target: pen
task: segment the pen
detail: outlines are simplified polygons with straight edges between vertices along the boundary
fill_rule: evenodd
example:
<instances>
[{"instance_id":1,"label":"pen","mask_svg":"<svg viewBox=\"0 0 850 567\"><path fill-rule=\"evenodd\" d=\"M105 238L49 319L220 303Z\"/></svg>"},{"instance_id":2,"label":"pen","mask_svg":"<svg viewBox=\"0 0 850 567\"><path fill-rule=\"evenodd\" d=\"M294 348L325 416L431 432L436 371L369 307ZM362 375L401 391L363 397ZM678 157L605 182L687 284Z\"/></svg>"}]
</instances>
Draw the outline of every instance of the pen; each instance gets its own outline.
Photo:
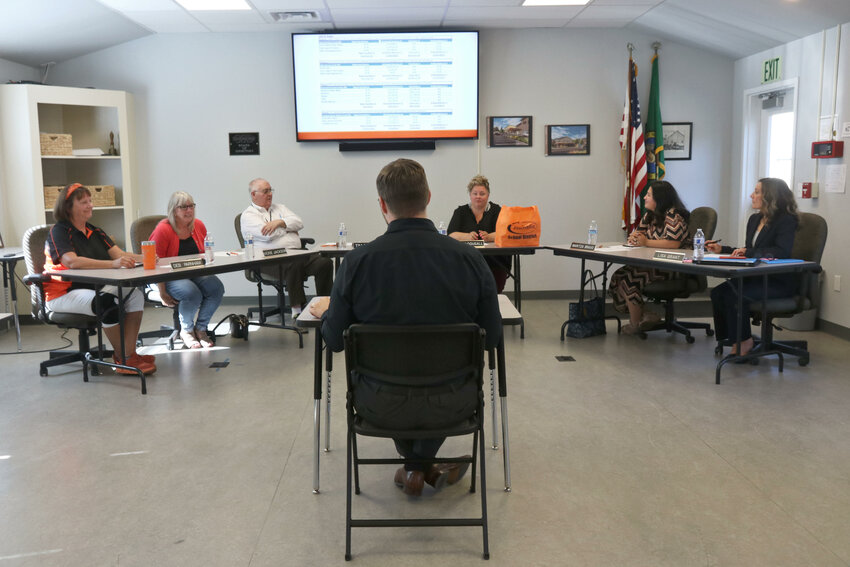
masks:
<instances>
[{"instance_id":1,"label":"pen","mask_svg":"<svg viewBox=\"0 0 850 567\"><path fill-rule=\"evenodd\" d=\"M706 244L709 244L722 242L722 239L718 239L716 240L710 240L706 241Z\"/></svg>"}]
</instances>

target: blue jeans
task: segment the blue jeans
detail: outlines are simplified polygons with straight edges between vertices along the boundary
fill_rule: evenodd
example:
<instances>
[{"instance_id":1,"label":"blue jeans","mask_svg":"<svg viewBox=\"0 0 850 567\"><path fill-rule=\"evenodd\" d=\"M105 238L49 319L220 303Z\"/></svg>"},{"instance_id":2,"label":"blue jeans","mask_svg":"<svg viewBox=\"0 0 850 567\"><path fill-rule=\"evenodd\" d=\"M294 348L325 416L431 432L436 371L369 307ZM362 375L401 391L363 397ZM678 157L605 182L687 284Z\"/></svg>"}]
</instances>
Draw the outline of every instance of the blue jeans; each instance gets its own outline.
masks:
<instances>
[{"instance_id":1,"label":"blue jeans","mask_svg":"<svg viewBox=\"0 0 850 567\"><path fill-rule=\"evenodd\" d=\"M195 328L206 330L213 315L220 304L224 293L223 283L215 276L210 275L189 279L166 282L166 292L179 302L177 307L182 331L191 331ZM197 321L194 320L197 312Z\"/></svg>"}]
</instances>

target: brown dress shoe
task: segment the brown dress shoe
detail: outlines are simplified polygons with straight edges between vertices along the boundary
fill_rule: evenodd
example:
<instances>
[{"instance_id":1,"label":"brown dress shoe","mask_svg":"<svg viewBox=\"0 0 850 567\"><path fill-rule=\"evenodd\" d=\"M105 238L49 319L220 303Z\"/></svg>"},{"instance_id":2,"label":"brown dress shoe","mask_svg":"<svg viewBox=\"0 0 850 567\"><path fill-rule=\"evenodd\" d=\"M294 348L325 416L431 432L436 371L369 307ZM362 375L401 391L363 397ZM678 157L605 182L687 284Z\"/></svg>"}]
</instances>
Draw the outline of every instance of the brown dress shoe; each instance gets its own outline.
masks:
<instances>
[{"instance_id":1,"label":"brown dress shoe","mask_svg":"<svg viewBox=\"0 0 850 567\"><path fill-rule=\"evenodd\" d=\"M394 478L394 483L403 490L404 493L411 496L421 496L424 486L424 471L407 471L402 467L396 471Z\"/></svg>"},{"instance_id":2,"label":"brown dress shoe","mask_svg":"<svg viewBox=\"0 0 850 567\"><path fill-rule=\"evenodd\" d=\"M469 468L469 463L440 463L438 464L433 464L425 476L424 480L430 485L438 490L442 488L447 484L452 485L456 483L465 475ZM462 458L471 458L471 455L466 455Z\"/></svg>"}]
</instances>

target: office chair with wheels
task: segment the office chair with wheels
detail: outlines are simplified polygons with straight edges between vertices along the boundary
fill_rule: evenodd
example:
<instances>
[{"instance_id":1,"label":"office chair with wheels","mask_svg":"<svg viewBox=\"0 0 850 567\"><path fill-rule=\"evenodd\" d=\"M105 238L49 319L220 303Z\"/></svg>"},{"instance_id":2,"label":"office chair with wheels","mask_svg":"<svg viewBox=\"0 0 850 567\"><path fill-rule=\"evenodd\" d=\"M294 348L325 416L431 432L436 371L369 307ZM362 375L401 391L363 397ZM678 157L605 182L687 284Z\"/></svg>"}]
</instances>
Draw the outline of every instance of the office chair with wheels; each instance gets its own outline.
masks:
<instances>
[{"instance_id":1,"label":"office chair with wheels","mask_svg":"<svg viewBox=\"0 0 850 567\"><path fill-rule=\"evenodd\" d=\"M675 332L684 335L687 343L692 344L695 340L691 333L691 329L704 329L707 336L713 336L714 332L709 323L690 322L678 320L675 315L674 306L674 300L689 297L693 294L705 291L707 287L707 277L699 275L685 274L676 273L671 280L653 282L647 285L643 292L646 297L656 303L662 303L664 307L664 319L644 331L664 330L668 333ZM702 228L707 241L713 237L717 223L717 213L712 207L698 207L692 211L689 220L689 232L692 237L698 228Z\"/></svg>"},{"instance_id":2,"label":"office chair with wheels","mask_svg":"<svg viewBox=\"0 0 850 567\"><path fill-rule=\"evenodd\" d=\"M150 215L136 219L130 226L130 236L133 252L141 255L141 243L147 240L159 222L167 217L163 215ZM167 350L173 350L175 342L180 340L179 336L180 330L179 315L176 308L171 308L173 319L171 326L161 325L159 330L140 332L138 336L138 344L142 345L145 338L167 338ZM160 302L158 287L150 284L142 289L146 303L158 308L166 307Z\"/></svg>"},{"instance_id":3,"label":"office chair with wheels","mask_svg":"<svg viewBox=\"0 0 850 567\"><path fill-rule=\"evenodd\" d=\"M764 312L767 318L762 327L762 337L754 337L754 351L777 351L797 357L799 366L806 366L811 361L806 340L782 341L775 341L773 334L774 329L782 329L773 320L788 317L819 307L820 297L819 272L805 272L800 275L800 286L795 295L751 302L748 307L754 323L760 324ZM820 263L828 234L828 227L824 218L814 213L798 213L799 221L791 254L791 258ZM725 342L717 347L718 354L722 353L722 347L727 346Z\"/></svg>"},{"instance_id":4,"label":"office chair with wheels","mask_svg":"<svg viewBox=\"0 0 850 567\"><path fill-rule=\"evenodd\" d=\"M286 306L285 292L286 286L284 281L272 278L257 269L246 269L245 274L246 280L257 284L258 302L258 307L248 307L248 318L251 319L253 313L258 313L258 319L254 321L248 321L250 325L279 328L296 331L299 337L299 348L303 348L303 330L293 325L285 325L284 320L284 314L291 309ZM271 286L277 291L277 307L263 308L263 285ZM234 226L240 247L244 249L244 236L241 229L241 213L234 218ZM315 239L301 237L301 249L306 249L307 245L315 243ZM275 315L280 315L281 321L280 325L267 323L267 319Z\"/></svg>"},{"instance_id":5,"label":"office chair with wheels","mask_svg":"<svg viewBox=\"0 0 850 567\"><path fill-rule=\"evenodd\" d=\"M50 278L43 274L45 262L45 242L53 225L38 225L27 230L23 237L23 253L28 274L24 278L24 282L29 287L31 300L31 311L34 318L48 324L55 324L61 329L78 329L78 351L50 351L49 359L40 363L40 376L47 376L49 367L84 361L89 354L101 359L112 354L111 351L104 350L99 319L93 316L69 313L51 312L46 309L43 283ZM90 344L90 336L98 336L98 345L96 350L92 350ZM88 382L88 365L83 363L83 381ZM96 366L92 366L91 371L95 376L99 373Z\"/></svg>"},{"instance_id":6,"label":"office chair with wheels","mask_svg":"<svg viewBox=\"0 0 850 567\"><path fill-rule=\"evenodd\" d=\"M483 374L484 354L484 332L474 323L446 325L410 326L352 325L345 333L345 350L347 385L347 404L346 561L351 559L351 528L356 527L480 526L483 534L483 557L489 559L486 495ZM480 481L481 517L412 519L406 518L372 519L352 518L352 493L360 494L359 465L405 464L414 461L401 458L361 458L358 454L357 435L362 436L407 439L422 439L469 435L473 436L471 457L432 459L437 463L470 463L472 472L470 492L476 492L476 462L480 463Z\"/></svg>"}]
</instances>

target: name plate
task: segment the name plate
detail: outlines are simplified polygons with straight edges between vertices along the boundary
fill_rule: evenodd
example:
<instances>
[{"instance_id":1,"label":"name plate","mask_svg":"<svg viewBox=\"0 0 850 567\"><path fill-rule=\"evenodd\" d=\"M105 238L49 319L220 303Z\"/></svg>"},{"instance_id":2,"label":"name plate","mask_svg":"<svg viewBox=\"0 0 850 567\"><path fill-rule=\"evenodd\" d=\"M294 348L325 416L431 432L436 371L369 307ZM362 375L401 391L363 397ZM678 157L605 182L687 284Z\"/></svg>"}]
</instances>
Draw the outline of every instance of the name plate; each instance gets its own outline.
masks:
<instances>
[{"instance_id":1,"label":"name plate","mask_svg":"<svg viewBox=\"0 0 850 567\"><path fill-rule=\"evenodd\" d=\"M483 240L469 240L471 241L466 241L467 244L474 247L478 247L485 246L485 241Z\"/></svg>"},{"instance_id":2,"label":"name plate","mask_svg":"<svg viewBox=\"0 0 850 567\"><path fill-rule=\"evenodd\" d=\"M357 248L364 245L369 244L366 242L353 242L352 245L353 248Z\"/></svg>"},{"instance_id":3,"label":"name plate","mask_svg":"<svg viewBox=\"0 0 850 567\"><path fill-rule=\"evenodd\" d=\"M654 254L653 259L673 261L681 262L686 258L686 254L683 252L672 252L656 251Z\"/></svg>"},{"instance_id":4,"label":"name plate","mask_svg":"<svg viewBox=\"0 0 850 567\"><path fill-rule=\"evenodd\" d=\"M596 245L587 243L579 242L572 242L570 246L571 249L584 250L595 250Z\"/></svg>"},{"instance_id":5,"label":"name plate","mask_svg":"<svg viewBox=\"0 0 850 567\"><path fill-rule=\"evenodd\" d=\"M206 262L204 258L197 258L195 259L187 260L171 262L171 268L176 270L177 269L181 269L200 266L204 266Z\"/></svg>"},{"instance_id":6,"label":"name plate","mask_svg":"<svg viewBox=\"0 0 850 567\"><path fill-rule=\"evenodd\" d=\"M276 248L274 249L269 249L263 250L263 257L269 257L287 254L286 248Z\"/></svg>"}]
</instances>

